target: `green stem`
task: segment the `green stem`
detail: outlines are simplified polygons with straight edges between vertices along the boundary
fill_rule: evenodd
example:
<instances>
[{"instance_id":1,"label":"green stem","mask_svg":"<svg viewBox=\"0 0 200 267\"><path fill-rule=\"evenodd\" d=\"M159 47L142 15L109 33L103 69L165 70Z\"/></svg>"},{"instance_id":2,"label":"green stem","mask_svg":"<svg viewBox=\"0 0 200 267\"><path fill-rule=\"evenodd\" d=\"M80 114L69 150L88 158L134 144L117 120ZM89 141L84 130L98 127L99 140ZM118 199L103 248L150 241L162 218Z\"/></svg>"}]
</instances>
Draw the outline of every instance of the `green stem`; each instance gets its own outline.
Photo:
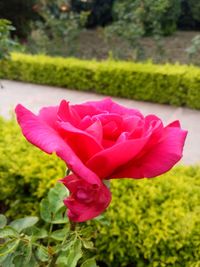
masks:
<instances>
[{"instance_id":1,"label":"green stem","mask_svg":"<svg viewBox=\"0 0 200 267\"><path fill-rule=\"evenodd\" d=\"M47 245L49 248L50 242L50 238L53 228L53 224L51 222L49 230L48 239Z\"/></svg>"},{"instance_id":2,"label":"green stem","mask_svg":"<svg viewBox=\"0 0 200 267\"><path fill-rule=\"evenodd\" d=\"M55 267L56 262L59 255L59 252L57 255L53 256L52 260L48 266L49 267Z\"/></svg>"},{"instance_id":3,"label":"green stem","mask_svg":"<svg viewBox=\"0 0 200 267\"><path fill-rule=\"evenodd\" d=\"M76 227L76 223L71 221L70 222L70 229L71 231L75 231Z\"/></svg>"}]
</instances>

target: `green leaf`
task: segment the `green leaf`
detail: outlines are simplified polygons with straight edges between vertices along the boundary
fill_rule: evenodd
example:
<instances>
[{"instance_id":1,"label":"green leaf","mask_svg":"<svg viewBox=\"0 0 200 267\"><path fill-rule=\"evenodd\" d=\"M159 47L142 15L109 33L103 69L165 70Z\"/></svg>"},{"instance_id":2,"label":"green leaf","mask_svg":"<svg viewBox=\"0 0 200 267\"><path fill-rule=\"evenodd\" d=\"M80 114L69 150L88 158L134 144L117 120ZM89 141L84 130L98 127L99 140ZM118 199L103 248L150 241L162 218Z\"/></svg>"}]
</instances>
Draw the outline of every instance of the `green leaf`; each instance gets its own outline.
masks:
<instances>
[{"instance_id":1,"label":"green leaf","mask_svg":"<svg viewBox=\"0 0 200 267\"><path fill-rule=\"evenodd\" d=\"M58 263L58 266L75 267L76 267L79 260L82 256L83 255L81 247L82 247L81 241L78 239L77 239L72 246L66 253L65 255L64 251L58 258L56 262L57 265Z\"/></svg>"},{"instance_id":2,"label":"green leaf","mask_svg":"<svg viewBox=\"0 0 200 267\"><path fill-rule=\"evenodd\" d=\"M46 222L51 223L53 217L53 213L52 212L49 208L49 202L47 198L44 198L40 203L40 214L42 219Z\"/></svg>"},{"instance_id":3,"label":"green leaf","mask_svg":"<svg viewBox=\"0 0 200 267\"><path fill-rule=\"evenodd\" d=\"M81 267L98 267L98 264L97 266L95 258L90 258L92 259L89 259L85 261L81 264Z\"/></svg>"},{"instance_id":4,"label":"green leaf","mask_svg":"<svg viewBox=\"0 0 200 267\"><path fill-rule=\"evenodd\" d=\"M8 255L3 255L5 256L0 256L0 263L4 262L4 260L5 262ZM0 265L1 267L1 263Z\"/></svg>"},{"instance_id":5,"label":"green leaf","mask_svg":"<svg viewBox=\"0 0 200 267\"><path fill-rule=\"evenodd\" d=\"M6 254L8 255L0 256L0 264L1 262L0 266L3 267L9 267L7 266L11 267L15 267L13 263L13 256L15 255L11 254Z\"/></svg>"},{"instance_id":6,"label":"green leaf","mask_svg":"<svg viewBox=\"0 0 200 267\"><path fill-rule=\"evenodd\" d=\"M70 250L72 246L73 246L76 241L76 237L75 239L73 235L69 240L68 240L62 245L61 249L64 253L69 250Z\"/></svg>"},{"instance_id":7,"label":"green leaf","mask_svg":"<svg viewBox=\"0 0 200 267\"><path fill-rule=\"evenodd\" d=\"M13 228L9 226L7 226L2 229L0 229L0 238L17 237L19 236L19 233Z\"/></svg>"},{"instance_id":8,"label":"green leaf","mask_svg":"<svg viewBox=\"0 0 200 267\"><path fill-rule=\"evenodd\" d=\"M53 218L52 221L53 224L65 224L69 222L69 220L66 214L66 208L64 205L56 214L55 213Z\"/></svg>"},{"instance_id":9,"label":"green leaf","mask_svg":"<svg viewBox=\"0 0 200 267\"><path fill-rule=\"evenodd\" d=\"M22 219L17 219L11 222L10 225L12 227L18 231L19 232L20 232L25 229L31 227L37 223L39 219L38 217L28 216L30 217L20 218Z\"/></svg>"},{"instance_id":10,"label":"green leaf","mask_svg":"<svg viewBox=\"0 0 200 267\"><path fill-rule=\"evenodd\" d=\"M66 188L63 184L59 183L57 183L54 188L50 189L50 190L48 194L48 199L50 207L49 207L53 213L55 213L61 208L65 205L63 203L64 197L65 199L68 195L68 192Z\"/></svg>"},{"instance_id":11,"label":"green leaf","mask_svg":"<svg viewBox=\"0 0 200 267\"><path fill-rule=\"evenodd\" d=\"M87 249L94 249L94 245L92 241L84 240L82 240L83 246Z\"/></svg>"},{"instance_id":12,"label":"green leaf","mask_svg":"<svg viewBox=\"0 0 200 267\"><path fill-rule=\"evenodd\" d=\"M34 235L34 238L39 239L43 239L47 237L48 237L48 233L46 229L38 229L38 233L37 231Z\"/></svg>"},{"instance_id":13,"label":"green leaf","mask_svg":"<svg viewBox=\"0 0 200 267\"><path fill-rule=\"evenodd\" d=\"M12 252L16 249L19 243L19 240L13 239L15 240L10 240L7 242L1 245L0 246L0 257Z\"/></svg>"},{"instance_id":14,"label":"green leaf","mask_svg":"<svg viewBox=\"0 0 200 267\"><path fill-rule=\"evenodd\" d=\"M110 189L110 184L111 184L109 180L103 180L103 182L106 186L106 187Z\"/></svg>"},{"instance_id":15,"label":"green leaf","mask_svg":"<svg viewBox=\"0 0 200 267\"><path fill-rule=\"evenodd\" d=\"M2 214L0 214L0 229L5 227L7 223L7 221L6 217Z\"/></svg>"},{"instance_id":16,"label":"green leaf","mask_svg":"<svg viewBox=\"0 0 200 267\"><path fill-rule=\"evenodd\" d=\"M21 241L18 246L17 250L15 254L17 254L14 258L13 262L15 266L16 267L23 267L27 266L27 263L28 265L30 261L32 256L32 245L29 241L29 243L27 243Z\"/></svg>"},{"instance_id":17,"label":"green leaf","mask_svg":"<svg viewBox=\"0 0 200 267\"><path fill-rule=\"evenodd\" d=\"M33 254L29 262L28 267L38 267L38 263Z\"/></svg>"},{"instance_id":18,"label":"green leaf","mask_svg":"<svg viewBox=\"0 0 200 267\"><path fill-rule=\"evenodd\" d=\"M37 227L34 226L30 228L25 231L25 232L27 235L32 236L32 240L44 239L44 238L48 237L48 233L46 229L42 228L41 229Z\"/></svg>"},{"instance_id":19,"label":"green leaf","mask_svg":"<svg viewBox=\"0 0 200 267\"><path fill-rule=\"evenodd\" d=\"M47 262L49 259L49 254L47 248L45 248L45 247L41 245L42 246L39 246L37 250L36 255L39 260L43 262Z\"/></svg>"},{"instance_id":20,"label":"green leaf","mask_svg":"<svg viewBox=\"0 0 200 267\"><path fill-rule=\"evenodd\" d=\"M55 240L60 241L62 241L65 237L69 231L70 230L66 228L62 228L64 229L57 230L53 232L52 233L50 237Z\"/></svg>"},{"instance_id":21,"label":"green leaf","mask_svg":"<svg viewBox=\"0 0 200 267\"><path fill-rule=\"evenodd\" d=\"M64 197L65 199L68 194L68 192L66 189L62 184L58 183L57 183L55 187L49 190L48 197L43 199L40 204L40 211L41 217L45 222L57 224L67 223L68 221L66 214L65 216L66 208L63 203Z\"/></svg>"},{"instance_id":22,"label":"green leaf","mask_svg":"<svg viewBox=\"0 0 200 267\"><path fill-rule=\"evenodd\" d=\"M66 208L63 204L62 206L55 214L54 206L52 211L51 206L49 203L49 200L46 198L42 200L40 204L40 210L41 218L46 222L56 224L64 224L68 222L68 219L66 215Z\"/></svg>"}]
</instances>

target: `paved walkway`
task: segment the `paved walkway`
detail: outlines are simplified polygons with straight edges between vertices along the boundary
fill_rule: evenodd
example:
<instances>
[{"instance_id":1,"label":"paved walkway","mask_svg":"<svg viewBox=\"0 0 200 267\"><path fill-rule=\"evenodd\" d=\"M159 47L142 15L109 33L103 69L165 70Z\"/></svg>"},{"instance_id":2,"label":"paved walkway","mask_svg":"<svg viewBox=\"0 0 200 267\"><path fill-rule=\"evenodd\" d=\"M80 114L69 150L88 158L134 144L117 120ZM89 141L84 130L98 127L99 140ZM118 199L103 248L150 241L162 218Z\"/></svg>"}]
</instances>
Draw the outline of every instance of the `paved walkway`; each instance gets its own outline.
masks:
<instances>
[{"instance_id":1,"label":"paved walkway","mask_svg":"<svg viewBox=\"0 0 200 267\"><path fill-rule=\"evenodd\" d=\"M61 99L66 99L73 103L79 103L90 100L98 100L103 98L103 96L92 93L75 91L59 88L47 86L36 85L25 83L4 80L0 82L3 84L3 89L0 89L0 115L9 118L16 104L20 103L35 112L37 112L41 106L57 105ZM200 163L200 111L192 110L186 108L174 107L169 106L136 101L126 99L114 98L113 96L113 100L128 107L139 109L144 115L152 113L158 116L166 123L179 119L183 128L188 130L189 132L185 147L182 163L187 164Z\"/></svg>"}]
</instances>

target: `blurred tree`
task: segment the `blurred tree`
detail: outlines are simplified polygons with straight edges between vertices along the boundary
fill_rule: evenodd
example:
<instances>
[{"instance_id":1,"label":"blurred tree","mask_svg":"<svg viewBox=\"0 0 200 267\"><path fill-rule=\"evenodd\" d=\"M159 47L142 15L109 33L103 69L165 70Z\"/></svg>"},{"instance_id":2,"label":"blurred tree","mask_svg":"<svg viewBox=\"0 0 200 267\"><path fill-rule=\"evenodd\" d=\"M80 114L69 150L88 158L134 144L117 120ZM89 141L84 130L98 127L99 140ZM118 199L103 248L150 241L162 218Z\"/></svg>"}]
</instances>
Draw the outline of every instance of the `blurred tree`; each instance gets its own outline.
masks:
<instances>
[{"instance_id":1,"label":"blurred tree","mask_svg":"<svg viewBox=\"0 0 200 267\"><path fill-rule=\"evenodd\" d=\"M192 0L182 0L181 5L181 15L179 18L178 24L178 28L184 30L200 30L200 1Z\"/></svg>"},{"instance_id":2,"label":"blurred tree","mask_svg":"<svg viewBox=\"0 0 200 267\"><path fill-rule=\"evenodd\" d=\"M136 30L141 27L141 31L145 35L160 34L165 35L169 35L175 31L178 18L179 18L181 10L181 0L131 0L123 1L119 0L115 0L113 11L114 23L116 25L123 30L128 29L135 26Z\"/></svg>"},{"instance_id":3,"label":"blurred tree","mask_svg":"<svg viewBox=\"0 0 200 267\"><path fill-rule=\"evenodd\" d=\"M7 59L9 58L10 54L10 53L13 49L17 47L17 43L15 41L11 40L10 35L11 31L13 31L16 29L12 26L11 22L5 19L0 19L0 60Z\"/></svg>"},{"instance_id":4,"label":"blurred tree","mask_svg":"<svg viewBox=\"0 0 200 267\"><path fill-rule=\"evenodd\" d=\"M108 39L114 35L116 35L128 41L133 50L133 54L132 58L135 60L141 60L145 59L145 52L143 47L141 44L141 36L153 36L156 46L156 48L162 59L164 51L162 48L162 43L161 36L165 35L169 35L173 33L176 29L177 21L180 14L180 0L129 0L123 1L119 0L115 0L113 8L113 23L106 28Z\"/></svg>"},{"instance_id":5,"label":"blurred tree","mask_svg":"<svg viewBox=\"0 0 200 267\"><path fill-rule=\"evenodd\" d=\"M111 22L112 22L112 8L114 1L115 0L76 0L72 1L72 6L73 10L79 12L84 10L85 11L90 11L90 15L88 17L87 25L85 25L89 28L93 28L99 26L103 26L103 27Z\"/></svg>"},{"instance_id":6,"label":"blurred tree","mask_svg":"<svg viewBox=\"0 0 200 267\"><path fill-rule=\"evenodd\" d=\"M3 18L7 19L11 21L16 30L13 34L16 35L21 38L25 38L29 32L30 28L29 23L32 20L37 18L35 13L32 8L33 4L34 6L35 0L1 0L0 3L0 17Z\"/></svg>"},{"instance_id":7,"label":"blurred tree","mask_svg":"<svg viewBox=\"0 0 200 267\"><path fill-rule=\"evenodd\" d=\"M33 24L32 32L30 37L28 41L30 52L37 53L46 53L52 55L73 56L76 52L78 43L76 42L79 35L85 26L88 16L88 12L83 11L79 13L73 11L72 6L72 1L68 0L62 1L64 0L38 0L37 4L34 5L34 10L37 12L41 19L37 21Z\"/></svg>"}]
</instances>

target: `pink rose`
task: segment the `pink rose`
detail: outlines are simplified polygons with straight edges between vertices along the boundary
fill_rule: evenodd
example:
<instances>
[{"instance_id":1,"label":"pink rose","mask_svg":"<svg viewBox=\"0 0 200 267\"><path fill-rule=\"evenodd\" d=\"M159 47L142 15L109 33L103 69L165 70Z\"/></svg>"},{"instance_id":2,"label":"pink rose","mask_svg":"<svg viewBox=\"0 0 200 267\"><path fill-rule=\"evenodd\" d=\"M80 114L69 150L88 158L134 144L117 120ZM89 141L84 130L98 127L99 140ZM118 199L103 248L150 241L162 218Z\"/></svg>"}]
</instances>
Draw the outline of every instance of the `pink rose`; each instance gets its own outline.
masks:
<instances>
[{"instance_id":1,"label":"pink rose","mask_svg":"<svg viewBox=\"0 0 200 267\"><path fill-rule=\"evenodd\" d=\"M108 190L102 183L102 179L122 178L126 177L133 178L155 177L169 170L181 159L184 144L187 132L181 129L180 124L177 120L164 128L162 121L154 115L149 115L145 117L138 111L134 109L128 109L114 102L108 98L101 101L89 102L78 105L71 105L63 99L59 106L40 109L39 115L35 115L21 105L16 106L17 119L27 140L47 153L51 153L55 152L59 157L65 161L68 167L75 174L65 178L64 183L69 189L71 193L70 198L65 202L69 209L68 215L73 220L78 221L82 221L93 218L102 212L109 204L111 198ZM79 185L78 179L84 192L85 201L77 196L77 190L76 186L70 186L71 183ZM101 203L101 197L104 204Z\"/></svg>"},{"instance_id":2,"label":"pink rose","mask_svg":"<svg viewBox=\"0 0 200 267\"><path fill-rule=\"evenodd\" d=\"M100 214L106 209L109 204L111 200L111 195L109 189L101 182L100 186L95 184L91 184L73 174L68 176L61 180L71 193L70 197L64 200L64 204L68 207L68 216L72 221L82 222L94 218Z\"/></svg>"}]
</instances>

